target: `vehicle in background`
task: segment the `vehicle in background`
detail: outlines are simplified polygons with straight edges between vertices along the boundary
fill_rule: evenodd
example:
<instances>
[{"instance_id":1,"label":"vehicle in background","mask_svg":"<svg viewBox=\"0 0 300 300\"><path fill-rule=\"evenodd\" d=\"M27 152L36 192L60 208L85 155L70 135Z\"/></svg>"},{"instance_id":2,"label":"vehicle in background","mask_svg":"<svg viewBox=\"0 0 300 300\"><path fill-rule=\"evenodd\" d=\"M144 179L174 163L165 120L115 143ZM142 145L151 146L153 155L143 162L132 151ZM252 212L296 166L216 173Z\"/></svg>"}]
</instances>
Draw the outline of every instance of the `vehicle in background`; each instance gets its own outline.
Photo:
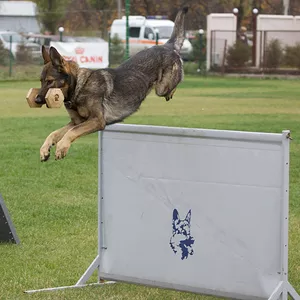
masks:
<instances>
[{"instance_id":1,"label":"vehicle in background","mask_svg":"<svg viewBox=\"0 0 300 300\"><path fill-rule=\"evenodd\" d=\"M105 40L99 37L95 37L79 36L74 36L76 37L72 37L74 38L76 42L93 43L101 43L106 42Z\"/></svg>"},{"instance_id":2,"label":"vehicle in background","mask_svg":"<svg viewBox=\"0 0 300 300\"><path fill-rule=\"evenodd\" d=\"M60 39L59 35L50 35L42 34L28 33L23 35L29 42L37 44L41 46L43 45L49 48L51 41L56 41L57 43ZM73 37L67 36L63 36L63 42L76 42L75 38Z\"/></svg>"},{"instance_id":3,"label":"vehicle in background","mask_svg":"<svg viewBox=\"0 0 300 300\"><path fill-rule=\"evenodd\" d=\"M11 50L11 54L15 60L19 47L23 45L30 51L32 58L36 59L36 58L40 57L40 47L35 43L33 43L27 40L20 34L16 32L10 31L0 31L0 39L5 49L9 51ZM10 40L10 36L11 38L11 43Z\"/></svg>"},{"instance_id":4,"label":"vehicle in background","mask_svg":"<svg viewBox=\"0 0 300 300\"><path fill-rule=\"evenodd\" d=\"M45 45L43 46L49 47L52 40L57 41L59 41L59 36L52 35L36 34L30 33L26 33L28 34L24 34L24 36L29 42L37 44L40 46Z\"/></svg>"},{"instance_id":5,"label":"vehicle in background","mask_svg":"<svg viewBox=\"0 0 300 300\"><path fill-rule=\"evenodd\" d=\"M53 35L37 34L29 33L24 35L29 42L37 44L41 46L44 45L46 48L51 46L50 45L51 41L59 42L61 40L60 39L59 35ZM65 36L65 34L62 38L62 41L67 43L71 42L96 43L100 43L107 42L103 39L98 37L75 36Z\"/></svg>"},{"instance_id":6,"label":"vehicle in background","mask_svg":"<svg viewBox=\"0 0 300 300\"><path fill-rule=\"evenodd\" d=\"M171 36L174 26L174 21L169 20L165 17L155 16L143 17L145 16L129 16L129 55L131 56L144 49L149 48L156 44L156 33L158 33L158 44L162 44L166 43ZM120 40L121 39L125 47L126 37L126 18L125 16L120 19L115 19L112 24L110 31L111 37L112 39L116 34ZM193 50L192 45L188 39L185 39L180 53L181 57L185 60L188 60L190 55Z\"/></svg>"}]
</instances>

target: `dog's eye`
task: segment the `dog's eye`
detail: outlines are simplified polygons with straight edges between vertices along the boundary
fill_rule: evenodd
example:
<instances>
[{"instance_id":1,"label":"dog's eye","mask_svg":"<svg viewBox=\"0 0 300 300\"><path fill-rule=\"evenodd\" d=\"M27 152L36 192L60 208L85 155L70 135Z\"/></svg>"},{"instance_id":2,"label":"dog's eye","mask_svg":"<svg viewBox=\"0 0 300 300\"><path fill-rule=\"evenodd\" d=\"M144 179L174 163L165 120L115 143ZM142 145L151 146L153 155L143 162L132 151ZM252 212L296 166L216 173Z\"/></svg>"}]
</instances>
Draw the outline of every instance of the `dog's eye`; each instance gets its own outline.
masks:
<instances>
[{"instance_id":1,"label":"dog's eye","mask_svg":"<svg viewBox=\"0 0 300 300\"><path fill-rule=\"evenodd\" d=\"M47 85L51 85L53 82L53 80L47 80Z\"/></svg>"}]
</instances>

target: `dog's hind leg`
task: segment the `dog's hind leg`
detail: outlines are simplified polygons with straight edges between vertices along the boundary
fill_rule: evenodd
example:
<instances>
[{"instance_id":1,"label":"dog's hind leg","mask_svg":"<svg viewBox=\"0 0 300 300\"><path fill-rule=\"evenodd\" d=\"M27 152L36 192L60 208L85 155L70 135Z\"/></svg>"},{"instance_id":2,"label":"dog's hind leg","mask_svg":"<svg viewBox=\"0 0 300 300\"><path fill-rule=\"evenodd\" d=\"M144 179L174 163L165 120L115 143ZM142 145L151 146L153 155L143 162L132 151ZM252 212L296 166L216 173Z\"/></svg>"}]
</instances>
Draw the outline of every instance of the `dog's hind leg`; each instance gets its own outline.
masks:
<instances>
[{"instance_id":1,"label":"dog's hind leg","mask_svg":"<svg viewBox=\"0 0 300 300\"><path fill-rule=\"evenodd\" d=\"M71 145L71 143L80 137L94 132L99 131L104 129L106 125L104 118L95 117L90 119L75 126L69 130L57 144L55 158L57 160L61 159L65 157Z\"/></svg>"},{"instance_id":2,"label":"dog's hind leg","mask_svg":"<svg viewBox=\"0 0 300 300\"><path fill-rule=\"evenodd\" d=\"M69 110L68 111L68 112L71 117L72 122L70 122L65 126L55 131L54 131L48 136L40 149L40 157L41 161L46 161L49 159L50 155L50 151L51 147L57 144L63 137L68 131L78 124L79 124L84 121L83 120L75 111Z\"/></svg>"}]
</instances>

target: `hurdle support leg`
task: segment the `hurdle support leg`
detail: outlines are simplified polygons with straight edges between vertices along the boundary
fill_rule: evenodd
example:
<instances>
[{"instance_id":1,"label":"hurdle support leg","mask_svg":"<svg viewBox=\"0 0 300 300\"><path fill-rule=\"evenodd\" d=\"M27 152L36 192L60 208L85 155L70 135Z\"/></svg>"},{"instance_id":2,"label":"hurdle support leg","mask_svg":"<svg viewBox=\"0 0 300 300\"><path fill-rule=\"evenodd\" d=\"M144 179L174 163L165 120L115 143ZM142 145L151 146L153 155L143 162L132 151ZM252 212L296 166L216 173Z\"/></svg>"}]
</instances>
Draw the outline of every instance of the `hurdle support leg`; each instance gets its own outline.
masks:
<instances>
[{"instance_id":1,"label":"hurdle support leg","mask_svg":"<svg viewBox=\"0 0 300 300\"><path fill-rule=\"evenodd\" d=\"M84 285L86 282L91 276L95 271L95 270L99 268L100 263L100 259L99 255L97 255L93 262L92 262L88 268L77 282L76 285Z\"/></svg>"},{"instance_id":2,"label":"hurdle support leg","mask_svg":"<svg viewBox=\"0 0 300 300\"><path fill-rule=\"evenodd\" d=\"M283 287L284 283L282 280L277 286L271 295L268 299L269 300L278 300L283 291Z\"/></svg>"},{"instance_id":3,"label":"hurdle support leg","mask_svg":"<svg viewBox=\"0 0 300 300\"><path fill-rule=\"evenodd\" d=\"M290 296L295 300L300 300L300 297L292 285L288 282L287 283L287 291Z\"/></svg>"},{"instance_id":4,"label":"hurdle support leg","mask_svg":"<svg viewBox=\"0 0 300 300\"><path fill-rule=\"evenodd\" d=\"M288 295L290 295L292 299L296 300L300 300L300 297L290 283L288 282L281 281L277 286L274 291L268 299L269 300L284 300L288 299Z\"/></svg>"},{"instance_id":5,"label":"hurdle support leg","mask_svg":"<svg viewBox=\"0 0 300 300\"><path fill-rule=\"evenodd\" d=\"M100 263L100 258L98 254L96 257L84 273L80 278L75 285L58 287L51 288L47 288L32 290L28 290L24 292L30 294L38 292L43 292L55 291L73 288L79 288L88 286L103 285L116 283L113 281L100 282L88 284L85 284L92 275L99 267Z\"/></svg>"}]
</instances>

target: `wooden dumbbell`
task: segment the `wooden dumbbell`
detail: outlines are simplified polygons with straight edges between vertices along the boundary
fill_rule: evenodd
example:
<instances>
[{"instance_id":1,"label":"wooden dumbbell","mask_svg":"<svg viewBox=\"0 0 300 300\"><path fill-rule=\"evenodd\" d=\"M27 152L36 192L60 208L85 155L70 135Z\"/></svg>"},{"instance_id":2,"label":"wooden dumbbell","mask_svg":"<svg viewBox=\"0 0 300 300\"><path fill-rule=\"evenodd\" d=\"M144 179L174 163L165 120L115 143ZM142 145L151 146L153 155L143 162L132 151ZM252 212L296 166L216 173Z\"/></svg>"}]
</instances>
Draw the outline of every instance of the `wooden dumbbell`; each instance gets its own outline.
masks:
<instances>
[{"instance_id":1,"label":"wooden dumbbell","mask_svg":"<svg viewBox=\"0 0 300 300\"><path fill-rule=\"evenodd\" d=\"M45 97L46 102L48 108L60 108L64 100L64 96L61 90L61 89L56 88L52 88L50 89L49 89ZM41 89L35 88L31 88L28 92L26 98L26 99L28 103L31 108L38 108L42 107L43 104L37 104L35 101L36 97Z\"/></svg>"},{"instance_id":2,"label":"wooden dumbbell","mask_svg":"<svg viewBox=\"0 0 300 300\"><path fill-rule=\"evenodd\" d=\"M32 108L38 108L42 107L42 104L37 104L35 101L36 97L38 94L40 89L36 88L31 88L28 92L26 98L27 101L29 106Z\"/></svg>"},{"instance_id":3,"label":"wooden dumbbell","mask_svg":"<svg viewBox=\"0 0 300 300\"><path fill-rule=\"evenodd\" d=\"M64 100L64 96L61 90L62 89L56 88L50 88L47 93L45 97L45 98L48 108L60 108Z\"/></svg>"}]
</instances>

